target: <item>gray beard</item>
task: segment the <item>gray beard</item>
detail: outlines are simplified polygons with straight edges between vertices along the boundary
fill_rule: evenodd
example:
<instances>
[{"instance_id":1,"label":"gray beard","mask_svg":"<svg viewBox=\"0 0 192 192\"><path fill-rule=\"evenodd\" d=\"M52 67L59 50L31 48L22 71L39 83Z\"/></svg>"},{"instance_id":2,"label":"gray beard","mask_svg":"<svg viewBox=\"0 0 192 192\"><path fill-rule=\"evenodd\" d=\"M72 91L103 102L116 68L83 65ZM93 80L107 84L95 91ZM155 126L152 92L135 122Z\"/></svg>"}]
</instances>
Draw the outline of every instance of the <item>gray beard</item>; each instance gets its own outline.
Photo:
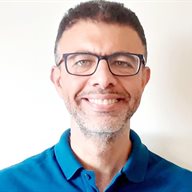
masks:
<instances>
[{"instance_id":1,"label":"gray beard","mask_svg":"<svg viewBox=\"0 0 192 192\"><path fill-rule=\"evenodd\" d=\"M140 101L140 97L136 97L133 102L132 108L127 110L126 114L122 115L123 114L119 114L118 120L119 119L118 123L115 122L115 125L110 122L104 122L104 124L99 124L101 125L95 124L93 123L95 122L89 122L89 120L86 120L85 116L83 115L86 114L82 111L78 109L74 108L72 109L69 101L65 101L66 106L73 119L76 123L78 127L83 134L87 139L91 139L98 140L100 144L101 143L107 143L105 144L113 143L115 140L119 135L123 134L128 127L128 122L137 109L139 105ZM96 128L92 129L90 129L94 127ZM108 131L108 130L112 130L113 131Z\"/></svg>"},{"instance_id":2,"label":"gray beard","mask_svg":"<svg viewBox=\"0 0 192 192\"><path fill-rule=\"evenodd\" d=\"M113 143L114 140L121 134L122 134L127 127L127 122L128 118L126 117L122 123L122 124L119 125L118 129L116 128L117 131L104 131L107 130L112 130L115 128L110 126L104 125L94 125L99 127L102 127L97 130L101 130L99 131L95 131L90 129L89 127L77 113L73 113L73 117L75 120L79 128L84 135L87 139L93 139L101 141L103 143L110 144L108 143ZM105 127L105 128L102 132L102 129L103 127L100 126L106 126Z\"/></svg>"}]
</instances>

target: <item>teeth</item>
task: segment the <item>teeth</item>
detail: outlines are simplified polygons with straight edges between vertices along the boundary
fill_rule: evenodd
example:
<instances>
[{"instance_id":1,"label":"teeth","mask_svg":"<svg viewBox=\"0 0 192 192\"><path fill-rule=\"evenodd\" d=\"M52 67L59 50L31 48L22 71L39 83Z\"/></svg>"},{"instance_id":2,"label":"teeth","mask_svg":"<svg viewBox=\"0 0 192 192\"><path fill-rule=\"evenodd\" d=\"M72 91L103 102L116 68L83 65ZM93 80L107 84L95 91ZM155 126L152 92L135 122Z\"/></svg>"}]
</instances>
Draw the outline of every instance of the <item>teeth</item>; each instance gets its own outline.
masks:
<instances>
[{"instance_id":1,"label":"teeth","mask_svg":"<svg viewBox=\"0 0 192 192\"><path fill-rule=\"evenodd\" d=\"M89 99L89 102L92 103L100 105L108 105L113 104L118 102L118 100L116 99Z\"/></svg>"}]
</instances>

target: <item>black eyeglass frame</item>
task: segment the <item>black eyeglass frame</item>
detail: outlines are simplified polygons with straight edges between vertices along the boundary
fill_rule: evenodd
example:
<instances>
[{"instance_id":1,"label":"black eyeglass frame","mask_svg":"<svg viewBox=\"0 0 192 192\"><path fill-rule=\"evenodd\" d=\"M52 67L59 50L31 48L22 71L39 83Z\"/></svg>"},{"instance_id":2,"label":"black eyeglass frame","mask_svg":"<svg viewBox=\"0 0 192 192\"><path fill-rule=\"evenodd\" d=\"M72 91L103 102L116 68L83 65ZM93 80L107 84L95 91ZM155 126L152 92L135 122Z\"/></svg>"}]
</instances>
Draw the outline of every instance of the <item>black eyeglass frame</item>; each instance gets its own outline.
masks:
<instances>
[{"instance_id":1,"label":"black eyeglass frame","mask_svg":"<svg viewBox=\"0 0 192 192\"><path fill-rule=\"evenodd\" d=\"M133 76L138 74L140 70L142 63L145 67L146 61L145 63L145 58L143 54L139 54L127 52L116 52L110 55L98 55L94 53L88 52L69 52L71 53L66 53L62 54L62 59L57 63L56 64L57 68L58 67L60 66L62 62L64 62L66 71L71 75L80 76L89 76L93 75L96 71L98 67L100 60L106 60L106 61L108 65L109 71L115 76ZM74 54L86 54L91 55L97 57L98 60L97 63L95 70L91 73L90 74L86 74L84 75L71 73L68 69L67 64L67 57L71 55L73 55ZM125 55L131 55L136 56L138 57L140 62L139 61L139 66L137 71L136 72L136 73L129 75L119 75L112 72L110 68L108 60L110 57L114 57L116 55L120 55L118 54Z\"/></svg>"}]
</instances>

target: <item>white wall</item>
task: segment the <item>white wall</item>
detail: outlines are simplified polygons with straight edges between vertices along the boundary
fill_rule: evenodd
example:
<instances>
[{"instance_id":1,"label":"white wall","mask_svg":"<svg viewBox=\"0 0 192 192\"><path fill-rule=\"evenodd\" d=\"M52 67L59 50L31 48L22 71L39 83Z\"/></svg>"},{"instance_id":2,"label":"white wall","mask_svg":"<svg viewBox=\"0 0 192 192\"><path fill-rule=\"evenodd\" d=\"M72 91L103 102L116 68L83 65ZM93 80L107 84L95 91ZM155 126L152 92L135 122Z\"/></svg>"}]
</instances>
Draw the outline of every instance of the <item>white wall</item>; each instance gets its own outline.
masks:
<instances>
[{"instance_id":1,"label":"white wall","mask_svg":"<svg viewBox=\"0 0 192 192\"><path fill-rule=\"evenodd\" d=\"M54 42L59 22L66 9L77 3L78 1L43 1L10 2L0 2L0 151L1 155L0 160L0 168L2 168L20 161L45 149L55 144L64 130L70 126L69 117L61 100L57 95L55 90L49 79L50 70L54 62L53 52ZM192 2L188 1L154 1L123 1L129 7L137 13L145 30L148 43L149 56L148 63L152 71L151 79L144 94L140 108L133 118L131 127L137 131L147 146L155 152L178 164L192 170L192 91L191 85L192 81L192 24L191 20L192 16Z\"/></svg>"}]
</instances>

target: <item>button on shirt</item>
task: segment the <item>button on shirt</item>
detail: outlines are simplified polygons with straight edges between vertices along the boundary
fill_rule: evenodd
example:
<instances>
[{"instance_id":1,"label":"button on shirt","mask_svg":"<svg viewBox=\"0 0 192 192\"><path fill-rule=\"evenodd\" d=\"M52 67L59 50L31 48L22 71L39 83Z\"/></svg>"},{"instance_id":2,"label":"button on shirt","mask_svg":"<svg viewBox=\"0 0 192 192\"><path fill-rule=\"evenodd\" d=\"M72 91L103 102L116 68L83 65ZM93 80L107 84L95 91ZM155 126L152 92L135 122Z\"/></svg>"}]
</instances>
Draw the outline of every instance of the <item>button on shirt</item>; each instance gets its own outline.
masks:
<instances>
[{"instance_id":1,"label":"button on shirt","mask_svg":"<svg viewBox=\"0 0 192 192\"><path fill-rule=\"evenodd\" d=\"M86 170L75 157L70 147L69 141L70 135L70 129L65 131L60 140L59 143L43 152L24 161L18 164L0 171L0 192L97 192L99 191L95 183L95 173L91 170ZM116 175L112 180L110 184L106 187L105 192L180 192L192 192L192 172L177 166L153 153L147 149L145 145L142 144L138 135L131 129L130 137L132 142L132 151L125 165Z\"/></svg>"}]
</instances>

